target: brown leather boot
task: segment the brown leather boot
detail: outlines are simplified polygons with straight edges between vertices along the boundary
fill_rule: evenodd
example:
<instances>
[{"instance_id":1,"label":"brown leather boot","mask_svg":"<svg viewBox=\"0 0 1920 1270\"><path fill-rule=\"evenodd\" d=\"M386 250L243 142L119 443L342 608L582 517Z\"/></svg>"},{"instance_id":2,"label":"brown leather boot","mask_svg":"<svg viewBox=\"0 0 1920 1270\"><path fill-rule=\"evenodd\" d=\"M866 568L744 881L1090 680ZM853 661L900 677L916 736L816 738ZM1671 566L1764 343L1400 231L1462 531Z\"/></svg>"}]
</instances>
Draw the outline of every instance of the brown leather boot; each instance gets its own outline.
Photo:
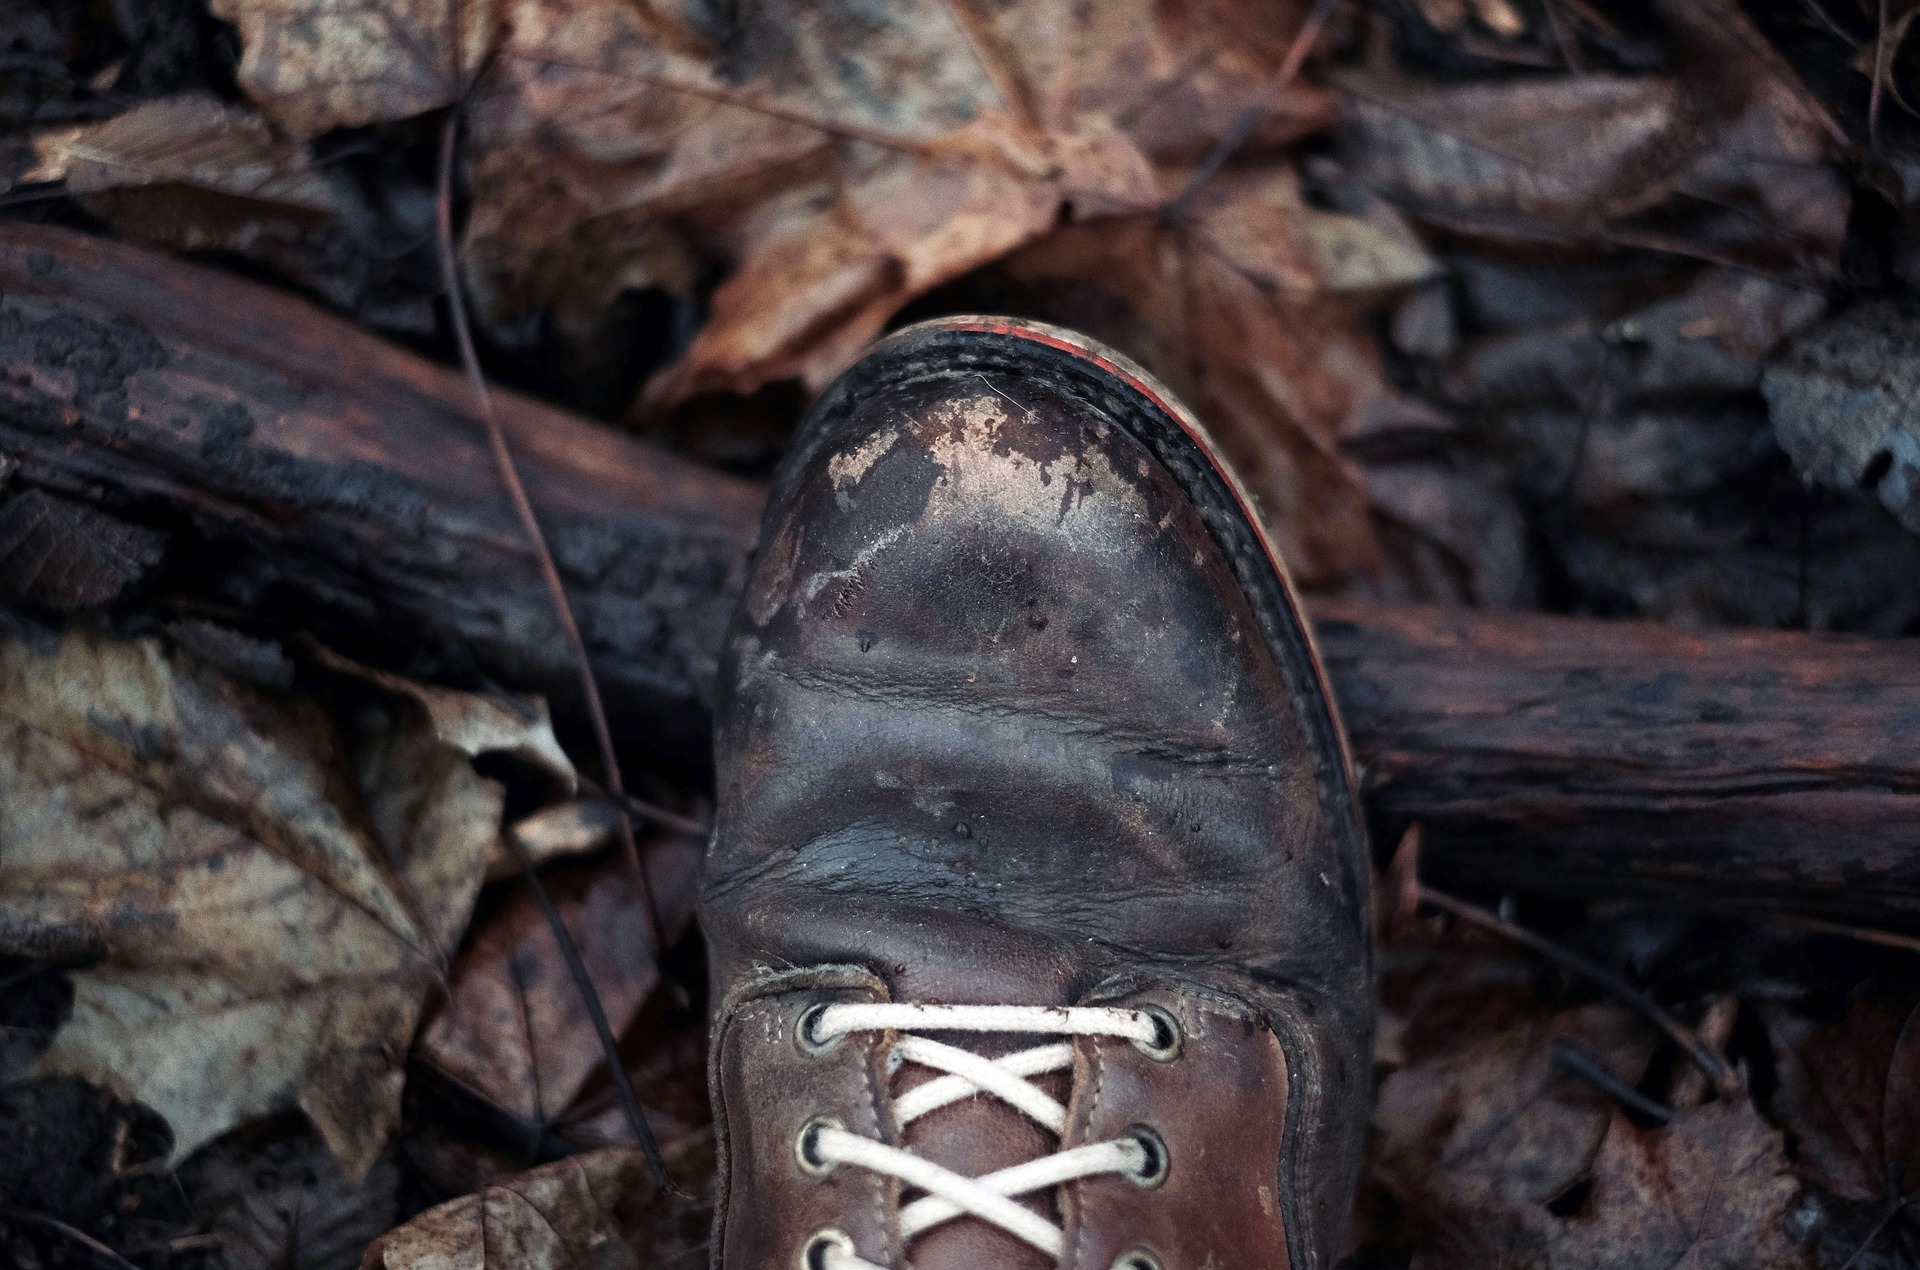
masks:
<instances>
[{"instance_id":1,"label":"brown leather boot","mask_svg":"<svg viewBox=\"0 0 1920 1270\"><path fill-rule=\"evenodd\" d=\"M919 325L889 338L837 382L811 411L776 482L719 679L717 827L705 866L702 907L717 1001L710 1070L721 1152L713 1263L734 1270L918 1269L1229 1270L1329 1267L1339 1254L1367 1110L1372 1019L1366 860L1349 761L1307 630L1270 542L1194 418L1123 357L1057 327L964 317Z\"/></svg>"}]
</instances>

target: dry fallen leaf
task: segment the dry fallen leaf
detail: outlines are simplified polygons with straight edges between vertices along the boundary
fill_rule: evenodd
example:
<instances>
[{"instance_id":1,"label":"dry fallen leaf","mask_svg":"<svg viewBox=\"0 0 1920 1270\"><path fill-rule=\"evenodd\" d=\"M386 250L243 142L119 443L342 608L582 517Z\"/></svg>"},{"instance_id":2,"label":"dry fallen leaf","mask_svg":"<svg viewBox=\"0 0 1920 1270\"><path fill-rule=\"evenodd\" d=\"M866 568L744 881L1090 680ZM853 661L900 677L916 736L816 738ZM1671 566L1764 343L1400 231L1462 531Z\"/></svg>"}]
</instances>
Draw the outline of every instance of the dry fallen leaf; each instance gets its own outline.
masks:
<instances>
[{"instance_id":1,"label":"dry fallen leaf","mask_svg":"<svg viewBox=\"0 0 1920 1270\"><path fill-rule=\"evenodd\" d=\"M499 15L489 0L210 0L211 12L239 28L243 52L237 79L273 122L300 137L311 137L330 130L404 118L449 104L460 90L462 69L480 66ZM456 29L462 39L457 50L452 44Z\"/></svg>"},{"instance_id":2,"label":"dry fallen leaf","mask_svg":"<svg viewBox=\"0 0 1920 1270\"><path fill-rule=\"evenodd\" d=\"M1779 1132L1768 1126L1748 1100L1722 1100L1677 1112L1671 1124L1655 1129L1639 1129L1616 1110L1592 1169L1591 1188L1580 1211L1562 1220L1543 1215L1540 1232L1547 1266L1574 1270L1811 1270L1814 1261L1788 1237L1800 1204L1801 1187L1791 1174Z\"/></svg>"},{"instance_id":3,"label":"dry fallen leaf","mask_svg":"<svg viewBox=\"0 0 1920 1270\"><path fill-rule=\"evenodd\" d=\"M204 1227L204 1239L219 1250L225 1270L355 1270L370 1243L393 1226L400 1212L401 1170L389 1159L382 1159L356 1184L349 1183L323 1142L298 1117L283 1117L244 1127L208 1145L177 1171L178 1183Z\"/></svg>"},{"instance_id":4,"label":"dry fallen leaf","mask_svg":"<svg viewBox=\"0 0 1920 1270\"><path fill-rule=\"evenodd\" d=\"M1227 0L1174 7L1138 0L1087 7L1043 0L996 6L917 0L884 6L788 0L719 13L603 0L500 0L448 13L448 0L219 0L215 12L239 25L245 49L240 84L273 120L299 134L413 115L453 100L457 65L484 68L470 96L473 203L465 251L475 297L504 333L518 314L547 308L570 330L596 319L622 290L657 286L684 293L715 264L731 268L694 343L652 390L656 402L798 377L817 387L843 367L901 305L937 284L998 257L1065 220L1154 207L1162 196L1155 163L1192 163L1258 101L1270 108L1251 144L1267 148L1328 121L1326 96L1304 85L1268 89L1304 10ZM448 45L457 21L465 44L458 59Z\"/></svg>"},{"instance_id":5,"label":"dry fallen leaf","mask_svg":"<svg viewBox=\"0 0 1920 1270\"><path fill-rule=\"evenodd\" d=\"M424 995L465 925L499 822L502 796L408 706L360 713L350 734L309 702L248 687L149 640L122 642L76 633L15 635L0 642L0 951L28 956L67 953L101 958L75 975L73 1020L57 1033L41 1067L99 1080L161 1112L182 1155L243 1120L297 1103L320 1130L350 1179L365 1173L398 1118L405 1054Z\"/></svg>"},{"instance_id":6,"label":"dry fallen leaf","mask_svg":"<svg viewBox=\"0 0 1920 1270\"><path fill-rule=\"evenodd\" d=\"M1366 431L1405 407L1382 379L1374 345L1356 320L1365 299L1432 277L1437 265L1389 212L1373 222L1310 207L1290 169L1265 167L1226 172L1202 189L1178 223L1152 215L1121 217L1062 228L1011 256L995 270L1019 291L1016 306L1080 327L1134 356L1189 402L1229 453L1280 538L1281 551L1304 582L1327 583L1377 566L1365 478L1342 449L1343 439Z\"/></svg>"},{"instance_id":7,"label":"dry fallen leaf","mask_svg":"<svg viewBox=\"0 0 1920 1270\"><path fill-rule=\"evenodd\" d=\"M424 709L437 740L472 758L487 753L509 753L547 772L572 794L580 783L576 770L553 733L549 708L543 697L500 693L482 695L426 684L358 663L316 643L309 644L317 660L326 667L376 685L389 692L412 699Z\"/></svg>"},{"instance_id":8,"label":"dry fallen leaf","mask_svg":"<svg viewBox=\"0 0 1920 1270\"><path fill-rule=\"evenodd\" d=\"M447 1000L433 1008L418 1044L426 1060L476 1094L534 1125L557 1121L604 1061L599 1039L553 935L532 893L522 886L478 929L453 965ZM591 867L562 869L549 874L544 882L578 949L615 1036L623 1034L659 982L648 913L623 864L613 859ZM680 836L660 836L642 845L642 855L669 946L691 923L699 843Z\"/></svg>"},{"instance_id":9,"label":"dry fallen leaf","mask_svg":"<svg viewBox=\"0 0 1920 1270\"><path fill-rule=\"evenodd\" d=\"M1404 942L1389 948L1384 975L1381 1061L1394 1069L1381 1085L1373 1117L1377 1132L1362 1214L1393 1213L1374 1225L1414 1244L1411 1265L1419 1270L1477 1270L1489 1266L1590 1270L1802 1270L1810 1264L1792 1237L1801 1223L1801 1190L1790 1171L1781 1137L1745 1099L1675 1109L1667 1126L1647 1129L1629 1119L1605 1092L1555 1061L1554 1043L1572 1041L1598 1066L1629 1087L1639 1083L1655 1050L1655 1038L1645 1023L1612 1003L1554 1011L1534 991L1530 969L1507 958Z\"/></svg>"},{"instance_id":10,"label":"dry fallen leaf","mask_svg":"<svg viewBox=\"0 0 1920 1270\"><path fill-rule=\"evenodd\" d=\"M1761 384L1777 439L1804 477L1835 489L1871 491L1909 532L1920 533L1920 383L1920 310L1907 301L1876 300L1858 304L1795 339L1768 369Z\"/></svg>"},{"instance_id":11,"label":"dry fallen leaf","mask_svg":"<svg viewBox=\"0 0 1920 1270\"><path fill-rule=\"evenodd\" d=\"M1798 1171L1833 1195L1848 1200L1882 1203L1920 1191L1920 1005L1910 992L1886 996L1863 995L1851 1002L1841 1018L1819 1031L1776 1011L1769 1019L1781 1082L1774 1109L1798 1142Z\"/></svg>"},{"instance_id":12,"label":"dry fallen leaf","mask_svg":"<svg viewBox=\"0 0 1920 1270\"><path fill-rule=\"evenodd\" d=\"M330 183L311 165L303 147L274 137L258 114L203 93L188 93L146 102L105 121L45 133L34 140L38 166L24 175L30 181L64 181L68 193L78 196L143 187L174 185L275 206L284 213L296 208L322 218L338 211Z\"/></svg>"},{"instance_id":13,"label":"dry fallen leaf","mask_svg":"<svg viewBox=\"0 0 1920 1270\"><path fill-rule=\"evenodd\" d=\"M433 1208L379 1239L367 1250L361 1270L622 1270L698 1261L704 1257L708 1217L701 1203L660 1195L638 1146L624 1144L569 1157ZM684 1188L699 1193L705 1189L688 1179L711 1171L711 1142L694 1140L685 1151L669 1152L668 1166Z\"/></svg>"},{"instance_id":14,"label":"dry fallen leaf","mask_svg":"<svg viewBox=\"0 0 1920 1270\"><path fill-rule=\"evenodd\" d=\"M0 500L0 589L20 599L61 612L107 603L145 575L164 553L166 536L154 530L120 521L93 508L34 488Z\"/></svg>"},{"instance_id":15,"label":"dry fallen leaf","mask_svg":"<svg viewBox=\"0 0 1920 1270\"><path fill-rule=\"evenodd\" d=\"M1669 77L1590 73L1445 84L1371 70L1338 77L1345 96L1342 155L1359 181L1439 224L1497 238L1637 244L1719 260L1735 255L1765 267L1821 278L1836 272L1849 206L1848 187L1831 164L1840 143L1836 129L1734 0L1663 0L1654 7L1678 47L1685 73ZM1677 197L1696 220L1680 232L1644 225L1635 218Z\"/></svg>"}]
</instances>

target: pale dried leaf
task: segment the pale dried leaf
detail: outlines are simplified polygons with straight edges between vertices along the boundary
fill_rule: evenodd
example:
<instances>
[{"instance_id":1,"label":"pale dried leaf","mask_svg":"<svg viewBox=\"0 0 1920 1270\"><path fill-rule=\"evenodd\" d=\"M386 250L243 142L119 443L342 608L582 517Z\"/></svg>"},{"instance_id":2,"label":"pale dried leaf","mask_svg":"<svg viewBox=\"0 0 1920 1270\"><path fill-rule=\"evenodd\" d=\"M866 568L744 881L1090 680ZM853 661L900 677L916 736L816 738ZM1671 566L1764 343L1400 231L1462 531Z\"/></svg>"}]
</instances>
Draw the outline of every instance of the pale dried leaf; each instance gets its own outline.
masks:
<instances>
[{"instance_id":1,"label":"pale dried leaf","mask_svg":"<svg viewBox=\"0 0 1920 1270\"><path fill-rule=\"evenodd\" d=\"M610 841L618 826L619 812L612 804L598 799L573 799L541 810L515 823L510 829L528 858L537 866L565 856L584 854L597 849ZM487 867L487 881L494 881L519 875L523 869L519 857L505 841L499 841L490 856Z\"/></svg>"},{"instance_id":2,"label":"pale dried leaf","mask_svg":"<svg viewBox=\"0 0 1920 1270\"><path fill-rule=\"evenodd\" d=\"M328 180L311 166L303 147L275 138L259 115L202 93L188 93L147 102L106 121L44 134L34 141L38 167L26 176L33 181L63 180L69 193L80 196L120 188L175 184L331 215L339 209Z\"/></svg>"},{"instance_id":3,"label":"pale dried leaf","mask_svg":"<svg viewBox=\"0 0 1920 1270\"><path fill-rule=\"evenodd\" d=\"M510 753L551 773L571 792L578 788L578 774L553 733L549 707L542 696L504 694L480 695L427 684L357 663L316 643L312 650L323 665L416 701L425 710L437 740L473 758L485 753Z\"/></svg>"},{"instance_id":4,"label":"pale dried leaf","mask_svg":"<svg viewBox=\"0 0 1920 1270\"><path fill-rule=\"evenodd\" d=\"M406 1049L425 993L466 922L500 818L501 792L406 711L369 734L347 737L313 705L232 682L149 641L126 643L72 633L55 643L13 637L0 646L0 945L11 953L89 952L103 959L76 975L73 1020L57 1034L42 1067L102 1081L164 1114L181 1155L245 1119L297 1104L320 1130L350 1179L365 1173L398 1118Z\"/></svg>"},{"instance_id":5,"label":"pale dried leaf","mask_svg":"<svg viewBox=\"0 0 1920 1270\"><path fill-rule=\"evenodd\" d=\"M238 76L242 87L278 125L299 136L308 137L333 129L409 117L453 102L465 73L482 64L497 18L490 0L211 0L212 14L238 26L243 50Z\"/></svg>"},{"instance_id":6,"label":"pale dried leaf","mask_svg":"<svg viewBox=\"0 0 1920 1270\"><path fill-rule=\"evenodd\" d=\"M571 1156L426 1211L371 1245L362 1263L362 1270L635 1270L704 1254L686 1246L684 1212L690 1205L660 1195L638 1146L620 1145ZM708 1150L669 1160L678 1172L707 1167Z\"/></svg>"}]
</instances>

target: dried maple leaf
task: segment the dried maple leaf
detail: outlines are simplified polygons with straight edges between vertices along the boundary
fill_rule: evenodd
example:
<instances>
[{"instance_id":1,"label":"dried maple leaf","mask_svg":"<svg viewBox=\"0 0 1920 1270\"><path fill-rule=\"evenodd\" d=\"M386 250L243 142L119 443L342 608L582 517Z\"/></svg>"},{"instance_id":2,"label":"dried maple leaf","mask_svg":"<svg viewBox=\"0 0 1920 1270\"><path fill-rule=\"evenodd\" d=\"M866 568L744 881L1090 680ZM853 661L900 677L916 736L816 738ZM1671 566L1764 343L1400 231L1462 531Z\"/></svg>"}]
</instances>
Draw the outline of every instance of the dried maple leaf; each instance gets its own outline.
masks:
<instances>
[{"instance_id":1,"label":"dried maple leaf","mask_svg":"<svg viewBox=\"0 0 1920 1270\"><path fill-rule=\"evenodd\" d=\"M541 1167L427 1211L376 1241L366 1252L361 1270L434 1270L452 1265L472 1270L604 1270L609 1267L666 1265L703 1257L709 1221L705 1207L679 1197L661 1196L638 1146L624 1145L583 1153ZM688 1150L669 1151L669 1168L680 1177L711 1170L711 1142L694 1140Z\"/></svg>"},{"instance_id":2,"label":"dried maple leaf","mask_svg":"<svg viewBox=\"0 0 1920 1270\"><path fill-rule=\"evenodd\" d=\"M297 1103L355 1179L370 1166L398 1117L405 1054L424 996L465 924L499 825L502 795L409 706L369 713L350 735L309 702L244 686L150 640L129 643L76 634L0 640L0 951L91 955L99 961L76 975L73 1020L58 1032L41 1066L107 1083L164 1114L183 1154L245 1119Z\"/></svg>"},{"instance_id":3,"label":"dried maple leaf","mask_svg":"<svg viewBox=\"0 0 1920 1270\"><path fill-rule=\"evenodd\" d=\"M1192 162L1257 102L1270 110L1253 143L1267 146L1327 122L1326 96L1303 86L1269 89L1303 11L1231 0L1172 6L1141 0L1086 6L1043 0L989 6L969 0L914 0L885 6L782 0L729 12L604 0L497 0L456 9L459 0L219 0L216 12L240 25L245 50L240 83L273 119L299 133L408 115L453 100L457 67L485 67L471 89L473 202L465 251L477 301L495 320L549 308L566 328L593 320L623 290L657 285L682 292L715 263L731 268L694 343L652 390L657 402L796 376L816 386L835 374L906 301L1043 233L1061 220L1158 205L1156 162Z\"/></svg>"},{"instance_id":4,"label":"dried maple leaf","mask_svg":"<svg viewBox=\"0 0 1920 1270\"><path fill-rule=\"evenodd\" d=\"M1811 1270L1813 1259L1786 1234L1800 1205L1801 1188L1789 1169L1780 1134L1765 1123L1747 1100L1739 1098L1678 1111L1670 1124L1656 1129L1640 1129L1615 1110L1604 1142L1593 1163L1591 1189L1581 1211L1561 1221L1543 1213L1541 1232L1546 1264L1561 1270Z\"/></svg>"},{"instance_id":5,"label":"dried maple leaf","mask_svg":"<svg viewBox=\"0 0 1920 1270\"><path fill-rule=\"evenodd\" d=\"M483 1098L533 1124L557 1121L604 1060L598 1035L545 918L530 891L523 888L502 904L476 933L454 963L447 1000L432 1011L419 1039L420 1052L430 1063ZM627 870L615 860L597 866L556 871L545 881L555 906L572 935L615 1036L623 1034L659 981L645 900L634 892ZM643 845L642 855L669 944L684 932L691 920L700 845L685 837L663 836Z\"/></svg>"},{"instance_id":6,"label":"dried maple leaf","mask_svg":"<svg viewBox=\"0 0 1920 1270\"><path fill-rule=\"evenodd\" d=\"M1368 1207L1397 1209L1394 1238L1420 1237L1411 1265L1421 1270L1481 1270L1487 1266L1598 1270L1804 1270L1811 1263L1789 1234L1800 1226L1801 1188L1789 1170L1782 1138L1745 1099L1674 1110L1669 1124L1650 1130L1629 1120L1608 1095L1557 1063L1554 1044L1572 1040L1600 1067L1632 1086L1648 1065L1655 1039L1644 1023L1612 1003L1555 1011L1538 998L1525 966L1503 959L1398 944L1383 980L1383 1059L1396 1067L1381 1086L1375 1110Z\"/></svg>"},{"instance_id":7,"label":"dried maple leaf","mask_svg":"<svg viewBox=\"0 0 1920 1270\"><path fill-rule=\"evenodd\" d=\"M1356 320L1365 299L1434 275L1436 264L1390 213L1375 223L1310 207L1288 168L1225 172L1201 191L1178 223L1153 215L1120 217L1062 228L1007 258L995 271L1019 290L1014 306L1080 327L1128 352L1188 401L1228 451L1279 537L1283 553L1303 582L1328 583L1377 566L1366 483L1341 443L1402 407L1381 377L1376 349Z\"/></svg>"}]
</instances>

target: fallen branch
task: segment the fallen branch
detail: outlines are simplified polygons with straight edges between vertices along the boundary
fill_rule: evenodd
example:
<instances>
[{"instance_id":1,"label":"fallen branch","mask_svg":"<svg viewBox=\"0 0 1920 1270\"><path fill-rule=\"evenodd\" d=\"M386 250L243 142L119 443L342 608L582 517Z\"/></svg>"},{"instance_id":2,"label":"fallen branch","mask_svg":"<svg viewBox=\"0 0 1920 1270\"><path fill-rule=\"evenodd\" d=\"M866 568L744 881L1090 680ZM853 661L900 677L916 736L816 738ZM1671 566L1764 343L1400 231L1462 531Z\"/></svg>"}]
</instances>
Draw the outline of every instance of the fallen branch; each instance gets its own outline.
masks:
<instances>
[{"instance_id":1,"label":"fallen branch","mask_svg":"<svg viewBox=\"0 0 1920 1270\"><path fill-rule=\"evenodd\" d=\"M112 242L40 227L0 224L0 480L0 589L58 608L100 604L104 579L124 578L119 602L269 633L304 629L359 660L438 679L543 692L590 745L577 672L461 378L281 293ZM1321 603L1319 633L1359 761L1378 842L1422 824L1425 875L1442 887L1630 898L1800 914L1862 926L1920 926L1920 659L1912 643L1759 631L1698 632L1545 616ZM758 488L526 399L500 392L495 403L579 618L615 739L629 759L695 765L705 752L713 664L761 503ZM75 569L33 571L6 547L9 512L25 504L39 519L68 514L66 551L95 550L88 588L68 587Z\"/></svg>"}]
</instances>

